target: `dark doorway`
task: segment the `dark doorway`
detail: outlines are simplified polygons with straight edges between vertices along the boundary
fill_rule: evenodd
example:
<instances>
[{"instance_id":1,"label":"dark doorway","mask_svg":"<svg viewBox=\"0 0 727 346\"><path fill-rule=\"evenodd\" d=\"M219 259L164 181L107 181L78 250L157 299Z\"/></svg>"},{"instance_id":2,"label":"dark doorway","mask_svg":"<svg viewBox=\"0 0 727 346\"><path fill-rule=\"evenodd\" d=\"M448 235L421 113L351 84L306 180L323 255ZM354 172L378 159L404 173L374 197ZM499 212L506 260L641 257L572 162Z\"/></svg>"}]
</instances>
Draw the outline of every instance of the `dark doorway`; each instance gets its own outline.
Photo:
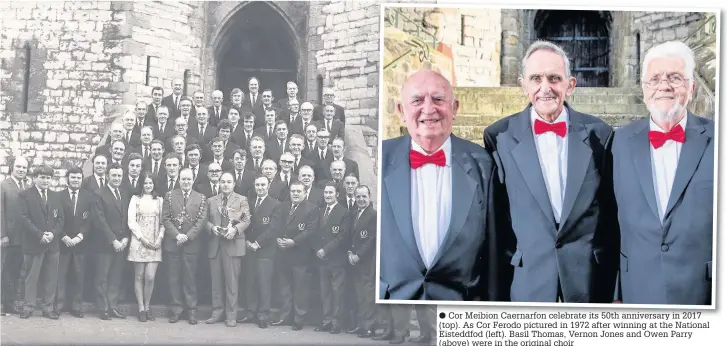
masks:
<instances>
[{"instance_id":1,"label":"dark doorway","mask_svg":"<svg viewBox=\"0 0 727 346\"><path fill-rule=\"evenodd\" d=\"M217 74L218 87L227 97L234 88L241 88L247 97L248 91L248 79L254 76L259 79L261 92L266 89L272 89L275 101L286 97L286 82L295 81L299 86L299 98L303 96L304 88L298 80L298 55L293 34L284 18L265 2L252 2L239 10L229 22L230 28L220 42L217 52L218 69Z\"/></svg>"},{"instance_id":2,"label":"dark doorway","mask_svg":"<svg viewBox=\"0 0 727 346\"><path fill-rule=\"evenodd\" d=\"M609 75L609 31L611 20L609 12L596 11L553 10L551 11L537 11L535 18L535 26L538 39L550 41L562 47L569 56L571 71L572 75L577 78L578 86L597 87L608 87Z\"/></svg>"}]
</instances>

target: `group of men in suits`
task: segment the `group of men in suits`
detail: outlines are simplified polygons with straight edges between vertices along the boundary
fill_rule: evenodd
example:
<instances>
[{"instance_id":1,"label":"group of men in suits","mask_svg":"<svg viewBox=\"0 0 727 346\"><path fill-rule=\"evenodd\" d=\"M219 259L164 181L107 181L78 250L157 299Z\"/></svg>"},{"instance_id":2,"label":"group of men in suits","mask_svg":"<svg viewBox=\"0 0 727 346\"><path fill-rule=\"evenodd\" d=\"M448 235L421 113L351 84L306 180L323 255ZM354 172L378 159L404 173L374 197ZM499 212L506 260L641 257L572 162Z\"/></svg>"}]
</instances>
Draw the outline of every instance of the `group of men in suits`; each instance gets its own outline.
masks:
<instances>
[{"instance_id":1,"label":"group of men in suits","mask_svg":"<svg viewBox=\"0 0 727 346\"><path fill-rule=\"evenodd\" d=\"M642 69L642 90L650 116L615 130L597 117L579 112L564 102L574 91L577 81L570 73L569 59L562 48L549 42L537 41L524 54L520 84L530 102L524 111L504 118L484 129L484 149L450 134L459 104L448 81L435 71L417 71L405 81L398 110L411 135L384 141L382 151L382 220L379 298L389 300L487 300L491 301L676 304L705 305L712 301L713 180L714 172L714 122L691 114L686 108L696 89L694 53L682 42L668 42L652 47L645 56Z\"/></svg>"}]
</instances>

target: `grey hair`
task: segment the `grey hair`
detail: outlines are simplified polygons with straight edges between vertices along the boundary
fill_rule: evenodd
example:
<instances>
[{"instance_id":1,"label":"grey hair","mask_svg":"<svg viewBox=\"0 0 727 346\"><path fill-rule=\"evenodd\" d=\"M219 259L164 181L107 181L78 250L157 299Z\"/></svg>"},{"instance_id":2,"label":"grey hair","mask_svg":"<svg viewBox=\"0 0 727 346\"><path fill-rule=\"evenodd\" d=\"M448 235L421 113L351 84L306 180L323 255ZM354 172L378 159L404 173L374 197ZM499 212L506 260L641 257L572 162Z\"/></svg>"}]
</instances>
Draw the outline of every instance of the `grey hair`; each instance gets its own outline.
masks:
<instances>
[{"instance_id":1,"label":"grey hair","mask_svg":"<svg viewBox=\"0 0 727 346\"><path fill-rule=\"evenodd\" d=\"M568 78L571 76L570 63L569 59L565 51L559 46L550 42L546 41L539 40L532 43L526 52L524 57L521 63L521 78L525 70L526 66L527 59L535 52L539 50L545 50L550 51L557 54L562 57L564 61L565 77Z\"/></svg>"},{"instance_id":2,"label":"grey hair","mask_svg":"<svg viewBox=\"0 0 727 346\"><path fill-rule=\"evenodd\" d=\"M684 62L686 75L691 82L694 78L695 58L693 51L684 43L680 41L670 41L654 46L648 50L644 58L642 66L642 76L646 71L650 62L655 58L668 57L680 57Z\"/></svg>"}]
</instances>

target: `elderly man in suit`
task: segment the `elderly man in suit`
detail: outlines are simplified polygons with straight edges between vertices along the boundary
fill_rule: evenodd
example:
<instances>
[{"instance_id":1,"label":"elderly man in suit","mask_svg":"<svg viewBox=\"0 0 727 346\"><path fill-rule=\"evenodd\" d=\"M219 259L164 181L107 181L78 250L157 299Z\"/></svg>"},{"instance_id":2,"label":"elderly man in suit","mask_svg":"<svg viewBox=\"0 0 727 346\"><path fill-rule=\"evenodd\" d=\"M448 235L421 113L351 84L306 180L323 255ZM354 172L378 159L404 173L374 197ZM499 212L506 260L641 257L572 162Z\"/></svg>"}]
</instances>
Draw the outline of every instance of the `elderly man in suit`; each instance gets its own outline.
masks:
<instances>
[{"instance_id":1,"label":"elderly man in suit","mask_svg":"<svg viewBox=\"0 0 727 346\"><path fill-rule=\"evenodd\" d=\"M250 224L250 210L247 198L234 192L235 179L231 173L225 171L220 178L221 193L207 200L208 205L207 228L211 235L208 245L208 254L210 262L212 281L212 302L213 310L212 315L205 323L212 324L222 321L224 311L226 319L226 326L231 327L236 327L236 320L238 293L238 276L240 271L241 257L245 255L246 243L244 233Z\"/></svg>"},{"instance_id":2,"label":"elderly man in suit","mask_svg":"<svg viewBox=\"0 0 727 346\"><path fill-rule=\"evenodd\" d=\"M104 187L108 181L107 173L108 159L106 155L100 154L95 154L92 161L92 166L93 174L85 178L82 183L82 188L87 190L91 192L95 192L102 187Z\"/></svg>"},{"instance_id":3,"label":"elderly man in suit","mask_svg":"<svg viewBox=\"0 0 727 346\"><path fill-rule=\"evenodd\" d=\"M35 309L38 286L42 286L43 297L41 304L43 318L58 319L58 315L53 308L56 296L59 256L59 240L64 227L64 218L63 207L59 194L49 189L50 181L53 176L53 169L46 165L36 167L34 173L35 177L34 186L20 193L19 204L19 222L22 228L22 242L23 262L21 273L23 273L24 295L25 302L23 310L20 314L20 318L25 319L29 318Z\"/></svg>"},{"instance_id":4,"label":"elderly man in suit","mask_svg":"<svg viewBox=\"0 0 727 346\"><path fill-rule=\"evenodd\" d=\"M201 245L199 238L206 225L207 205L205 196L198 192L192 190L193 180L191 169L185 168L179 174L180 189L167 192L164 202L162 215L166 236L163 240L162 246L163 252L166 256L169 270L168 274L171 293L170 306L171 314L169 322L175 324L186 307L189 324L193 325L197 324L196 312L197 304L197 277L198 255Z\"/></svg>"},{"instance_id":5,"label":"elderly man in suit","mask_svg":"<svg viewBox=\"0 0 727 346\"><path fill-rule=\"evenodd\" d=\"M3 313L18 313L21 303L18 298L22 292L20 281L20 272L23 261L22 242L23 229L19 221L21 207L20 198L20 193L30 186L26 179L28 164L26 157L18 156L8 160L11 175L0 182L0 209L2 213L0 220L0 235L2 247L2 261L0 267L2 271L2 303Z\"/></svg>"},{"instance_id":6,"label":"elderly man in suit","mask_svg":"<svg viewBox=\"0 0 727 346\"><path fill-rule=\"evenodd\" d=\"M113 317L123 319L127 317L117 309L118 299L124 265L126 261L125 250L129 243L128 214L128 207L130 196L120 189L123 176L123 168L117 164L111 164L108 171L109 179L107 185L98 189L96 193L95 208L93 212L95 231L89 246L97 252L96 264L95 283L97 306L102 320L109 320Z\"/></svg>"},{"instance_id":7,"label":"elderly man in suit","mask_svg":"<svg viewBox=\"0 0 727 346\"><path fill-rule=\"evenodd\" d=\"M162 103L167 106L169 110L170 118L174 119L180 116L181 101L184 97L182 93L184 84L182 79L175 78L172 82L172 94L167 96L162 99Z\"/></svg>"},{"instance_id":8,"label":"elderly man in suit","mask_svg":"<svg viewBox=\"0 0 727 346\"><path fill-rule=\"evenodd\" d=\"M72 315L79 318L83 318L83 292L86 262L87 245L84 239L88 237L93 218L92 214L94 206L95 198L92 192L82 189L83 171L77 167L72 167L65 172L69 187L59 193L63 206L63 211L65 219L64 228L60 236L60 259L58 273L58 282L56 306L56 311L60 314L66 307L66 294L70 295L70 311ZM74 280L69 280L69 269Z\"/></svg>"},{"instance_id":9,"label":"elderly man in suit","mask_svg":"<svg viewBox=\"0 0 727 346\"><path fill-rule=\"evenodd\" d=\"M615 210L610 185L611 181L607 154L612 128L599 118L573 110L564 100L574 92L576 80L571 74L567 55L558 45L538 40L530 46L525 55L520 83L530 103L523 111L504 118L485 129L484 145L493 156L497 166L496 215L505 216L496 220L502 236L510 239L503 247L511 254L510 263L515 270L509 295L512 301L539 302L606 302L612 299L615 275L614 256L617 250L614 238Z\"/></svg>"},{"instance_id":10,"label":"elderly man in suit","mask_svg":"<svg viewBox=\"0 0 727 346\"><path fill-rule=\"evenodd\" d=\"M355 330L360 338L366 338L373 337L376 312L375 297L375 288L376 258L375 253L377 229L377 213L371 204L371 196L370 189L364 185L359 185L355 191L357 209L350 214L350 227L345 239L352 245L347 254L348 263L353 267L353 275L356 286L356 294L358 298L358 327L348 332L352 334Z\"/></svg>"},{"instance_id":11,"label":"elderly man in suit","mask_svg":"<svg viewBox=\"0 0 727 346\"><path fill-rule=\"evenodd\" d=\"M452 85L441 75L428 69L412 74L403 85L401 102L397 108L409 130L410 135L384 141L382 149L382 183L379 298L393 300L491 300L493 292L489 290L479 292L480 284L495 285L495 281L488 276L498 263L496 253L487 248L495 242L489 211L492 205L491 184L494 167L491 158L482 147L452 135L451 130L459 103L454 97Z\"/></svg>"},{"instance_id":12,"label":"elderly man in suit","mask_svg":"<svg viewBox=\"0 0 727 346\"><path fill-rule=\"evenodd\" d=\"M686 109L694 94L696 86L694 73L695 63L693 52L682 42L672 41L651 48L644 57L641 76L644 100L650 113L648 119L639 120L617 130L613 140L614 191L618 206L618 218L620 229L620 291L615 297L624 303L709 305L712 300L713 225L715 128L713 121L694 115Z\"/></svg>"}]
</instances>

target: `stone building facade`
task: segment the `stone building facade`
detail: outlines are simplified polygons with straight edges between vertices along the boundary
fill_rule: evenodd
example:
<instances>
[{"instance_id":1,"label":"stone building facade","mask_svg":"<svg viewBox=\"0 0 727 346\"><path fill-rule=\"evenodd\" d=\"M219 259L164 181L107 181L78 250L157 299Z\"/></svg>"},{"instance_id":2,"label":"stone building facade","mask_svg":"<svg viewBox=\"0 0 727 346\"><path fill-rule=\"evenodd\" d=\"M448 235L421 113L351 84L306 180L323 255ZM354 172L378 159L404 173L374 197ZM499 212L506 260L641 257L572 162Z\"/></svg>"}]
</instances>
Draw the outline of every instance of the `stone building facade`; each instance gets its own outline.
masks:
<instances>
[{"instance_id":1,"label":"stone building facade","mask_svg":"<svg viewBox=\"0 0 727 346\"><path fill-rule=\"evenodd\" d=\"M0 27L2 34L0 45L0 86L3 92L0 102L0 179L9 172L6 162L8 155L19 154L29 156L32 165L44 162L57 169L57 175L63 175L66 165L80 165L87 161L112 121L139 100L150 102L153 86L163 86L166 95L171 92L172 79L181 78L185 81L185 94L190 95L197 90L204 90L209 105L212 90L221 89L227 96L232 88L239 87L247 94L247 79L255 74L261 81L260 89L271 88L276 98L285 98L285 82L292 79L299 84L299 99L320 103L323 86L332 86L336 93L336 102L346 108L348 156L359 162L363 183L375 187L375 156L377 152L380 8L377 2L327 1L314 2L226 1L135 2L115 1L4 2L0 3Z\"/></svg>"}]
</instances>

